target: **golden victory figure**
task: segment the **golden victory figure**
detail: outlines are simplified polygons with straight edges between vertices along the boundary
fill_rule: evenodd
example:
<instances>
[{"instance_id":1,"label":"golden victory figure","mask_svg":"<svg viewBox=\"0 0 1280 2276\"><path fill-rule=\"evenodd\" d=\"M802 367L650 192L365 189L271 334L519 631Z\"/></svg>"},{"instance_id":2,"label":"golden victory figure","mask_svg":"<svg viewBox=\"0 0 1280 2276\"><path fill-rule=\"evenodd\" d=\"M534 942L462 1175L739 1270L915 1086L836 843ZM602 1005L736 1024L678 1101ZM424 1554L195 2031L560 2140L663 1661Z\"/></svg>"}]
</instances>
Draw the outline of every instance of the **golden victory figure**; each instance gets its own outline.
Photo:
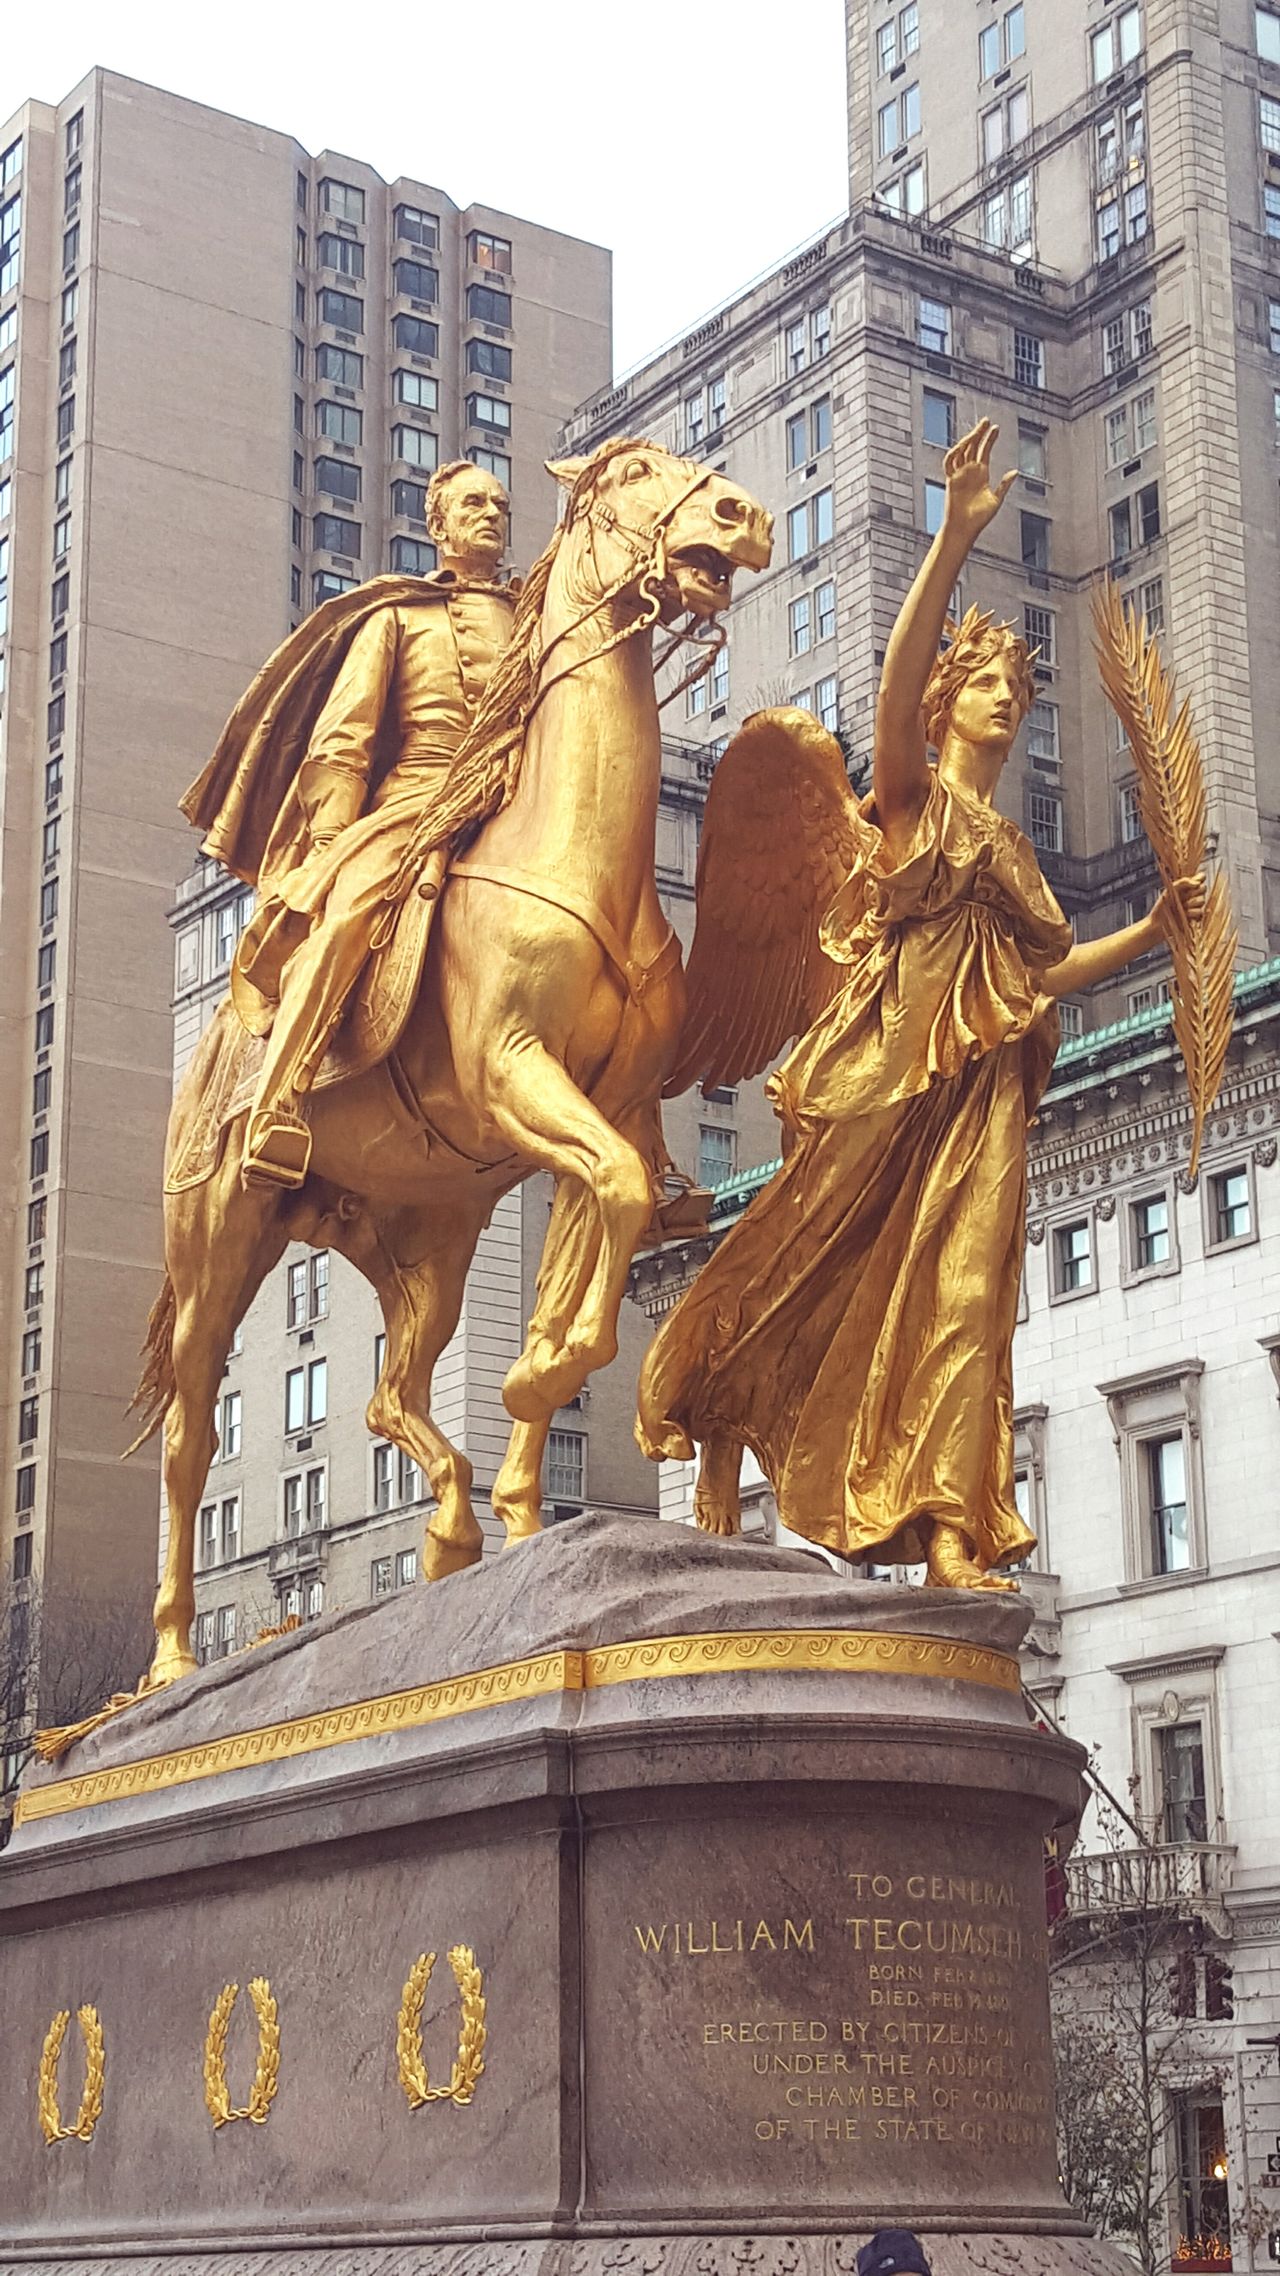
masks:
<instances>
[{"instance_id":1,"label":"golden victory figure","mask_svg":"<svg viewBox=\"0 0 1280 2276\"><path fill-rule=\"evenodd\" d=\"M631 1258L662 1197L661 1087L675 1054L684 998L679 949L658 898L654 849L662 761L652 639L655 625L713 619L729 602L734 568L768 565L772 518L724 476L644 442L618 441L553 469L568 494L563 522L527 581L502 655L508 601L491 582L502 546L501 492L471 467L443 471L434 496L445 580L380 579L321 608L272 658L239 708L185 809L207 829L206 848L264 891L236 954L232 991L202 1039L173 1105L166 1160L166 1278L151 1318L139 1403L145 1434L163 1422L169 1529L149 1686L192 1669L193 1537L226 1347L258 1286L292 1239L338 1249L377 1289L387 1329L385 1359L367 1422L422 1466L436 1501L422 1556L429 1579L479 1560L484 1539L470 1501L471 1466L431 1418L431 1374L458 1321L467 1268L497 1199L538 1169L557 1179L534 1316L503 1393L516 1426L491 1498L512 1539L539 1529L542 1451L553 1415L615 1351L617 1315Z\"/></svg>"},{"instance_id":2,"label":"golden victory figure","mask_svg":"<svg viewBox=\"0 0 1280 2276\"><path fill-rule=\"evenodd\" d=\"M1108 937L1078 946L1022 832L993 806L994 792L1035 686L1023 640L973 609L949 627L947 604L968 555L1016 478L990 483L995 428L985 420L947 454L945 518L901 610L886 652L878 707L872 798L857 806L836 744L805 713L765 713L748 722L717 768L704 825L687 1025L670 1089L701 1076L708 1087L759 1071L795 1031L813 1022L769 1086L784 1127L784 1162L660 1329L641 1375L639 1438L650 1455L687 1458L702 1445L697 1517L707 1531L735 1532L742 1445L762 1461L787 1526L846 1557L925 1562L931 1584L990 1588L1035 1545L1014 1504L1011 1356L1024 1239L1025 1135L1060 1039L1056 999L1108 977L1176 930L1201 924L1206 894L1199 875L1170 881L1149 917Z\"/></svg>"}]
</instances>

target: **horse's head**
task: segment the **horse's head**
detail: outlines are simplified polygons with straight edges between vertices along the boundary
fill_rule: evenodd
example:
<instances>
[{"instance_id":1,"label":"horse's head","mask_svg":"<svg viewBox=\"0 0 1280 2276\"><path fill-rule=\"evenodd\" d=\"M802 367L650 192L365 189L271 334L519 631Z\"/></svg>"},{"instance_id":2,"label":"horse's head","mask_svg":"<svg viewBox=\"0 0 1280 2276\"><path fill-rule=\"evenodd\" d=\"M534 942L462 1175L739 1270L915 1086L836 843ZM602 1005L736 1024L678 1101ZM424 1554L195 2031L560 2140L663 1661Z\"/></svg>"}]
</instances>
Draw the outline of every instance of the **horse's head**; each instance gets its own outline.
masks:
<instances>
[{"instance_id":1,"label":"horse's head","mask_svg":"<svg viewBox=\"0 0 1280 2276\"><path fill-rule=\"evenodd\" d=\"M613 572L606 581L624 577L629 563L634 565L637 582L658 571L663 622L670 622L684 610L704 620L728 606L735 569L767 567L772 549L772 517L751 495L722 475L642 439L609 442L587 459L552 463L549 469L570 492L566 520L570 529L581 523L595 557Z\"/></svg>"}]
</instances>

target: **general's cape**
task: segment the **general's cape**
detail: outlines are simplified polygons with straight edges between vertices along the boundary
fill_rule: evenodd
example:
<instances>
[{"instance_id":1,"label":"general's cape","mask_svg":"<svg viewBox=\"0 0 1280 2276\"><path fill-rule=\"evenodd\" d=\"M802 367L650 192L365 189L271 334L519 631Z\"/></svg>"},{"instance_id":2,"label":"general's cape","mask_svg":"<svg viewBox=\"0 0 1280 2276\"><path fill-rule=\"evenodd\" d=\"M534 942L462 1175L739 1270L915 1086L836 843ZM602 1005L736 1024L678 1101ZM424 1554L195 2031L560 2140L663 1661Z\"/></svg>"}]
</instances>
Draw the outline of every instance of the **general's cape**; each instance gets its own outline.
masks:
<instances>
[{"instance_id":1,"label":"general's cape","mask_svg":"<svg viewBox=\"0 0 1280 2276\"><path fill-rule=\"evenodd\" d=\"M392 574L379 576L322 604L281 644L263 666L235 708L205 769L180 800L181 811L204 832L203 851L250 885L257 885L265 850L293 788L317 721L355 637L370 616L385 607L426 604L465 590L493 590L489 584L469 585L439 570L426 578ZM305 833L305 817L298 805L298 830Z\"/></svg>"}]
</instances>

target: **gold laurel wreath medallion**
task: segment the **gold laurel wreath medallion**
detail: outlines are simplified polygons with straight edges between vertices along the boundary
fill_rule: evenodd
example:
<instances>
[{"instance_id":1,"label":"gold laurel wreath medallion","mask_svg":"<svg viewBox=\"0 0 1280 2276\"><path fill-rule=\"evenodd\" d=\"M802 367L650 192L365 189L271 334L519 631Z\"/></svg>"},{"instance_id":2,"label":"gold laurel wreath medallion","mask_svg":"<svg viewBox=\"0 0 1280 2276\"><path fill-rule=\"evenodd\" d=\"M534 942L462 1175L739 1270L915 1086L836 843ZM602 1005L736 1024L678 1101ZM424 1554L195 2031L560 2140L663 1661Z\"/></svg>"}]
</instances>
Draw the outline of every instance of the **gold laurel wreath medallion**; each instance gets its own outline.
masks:
<instances>
[{"instance_id":1,"label":"gold laurel wreath medallion","mask_svg":"<svg viewBox=\"0 0 1280 2276\"><path fill-rule=\"evenodd\" d=\"M224 1985L211 2013L204 2046L203 2079L205 2100L215 2129L244 2118L257 2125L265 2124L277 2090L280 2061L280 2038L277 2004L266 1977L252 1978L248 1988L258 2022L258 2056L249 2100L243 2108L232 2108L226 2074L226 2048L230 2019L241 1987L235 1982Z\"/></svg>"},{"instance_id":2,"label":"gold laurel wreath medallion","mask_svg":"<svg viewBox=\"0 0 1280 2276\"><path fill-rule=\"evenodd\" d=\"M447 1954L459 1992L461 2013L459 2036L448 2085L430 2085L423 2052L422 2018L426 1992L437 1955L425 1952L415 1961L404 1987L399 2011L396 2045L399 2080L411 2109L447 2099L461 2105L470 2104L484 2067L483 2054L487 2036L482 1972L470 1947L457 1944Z\"/></svg>"},{"instance_id":3,"label":"gold laurel wreath medallion","mask_svg":"<svg viewBox=\"0 0 1280 2276\"><path fill-rule=\"evenodd\" d=\"M38 2073L37 2092L39 2122L47 2145L70 2139L91 2140L102 2110L105 2069L104 2035L97 2008L87 2003L77 2010L77 2019L85 2050L85 2082L75 2123L69 2126L62 2125L58 2094L58 2073L62 2049L71 2018L70 2010L62 2010L54 2017L44 2040Z\"/></svg>"}]
</instances>

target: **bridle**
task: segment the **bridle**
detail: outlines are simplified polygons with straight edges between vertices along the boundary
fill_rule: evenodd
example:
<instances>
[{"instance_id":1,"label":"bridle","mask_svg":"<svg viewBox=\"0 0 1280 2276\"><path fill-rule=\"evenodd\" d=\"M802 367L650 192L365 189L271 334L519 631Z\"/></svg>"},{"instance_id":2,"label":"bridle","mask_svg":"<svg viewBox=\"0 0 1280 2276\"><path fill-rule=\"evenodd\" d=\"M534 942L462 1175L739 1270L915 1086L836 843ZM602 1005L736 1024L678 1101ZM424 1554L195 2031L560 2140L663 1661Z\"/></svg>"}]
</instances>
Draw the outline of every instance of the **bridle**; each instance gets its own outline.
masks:
<instances>
[{"instance_id":1,"label":"bridle","mask_svg":"<svg viewBox=\"0 0 1280 2276\"><path fill-rule=\"evenodd\" d=\"M525 717L525 728L541 700L559 683L654 626L660 618L667 567L667 538L670 521L691 496L714 478L711 468L695 468L690 479L644 529L628 523L590 491L581 509L571 508L564 535L584 522L588 529L592 564L596 567L595 534L601 530L620 540L632 556L623 572L603 589L591 605L553 636L539 654L535 687ZM590 653L575 658L548 677L544 676L547 658L565 640L609 606L635 581L642 605L636 617ZM682 645L697 647L701 657L692 669L658 704L659 712L710 671L727 638L726 628L714 623L710 639L676 627L669 642L654 660L655 676Z\"/></svg>"}]
</instances>

